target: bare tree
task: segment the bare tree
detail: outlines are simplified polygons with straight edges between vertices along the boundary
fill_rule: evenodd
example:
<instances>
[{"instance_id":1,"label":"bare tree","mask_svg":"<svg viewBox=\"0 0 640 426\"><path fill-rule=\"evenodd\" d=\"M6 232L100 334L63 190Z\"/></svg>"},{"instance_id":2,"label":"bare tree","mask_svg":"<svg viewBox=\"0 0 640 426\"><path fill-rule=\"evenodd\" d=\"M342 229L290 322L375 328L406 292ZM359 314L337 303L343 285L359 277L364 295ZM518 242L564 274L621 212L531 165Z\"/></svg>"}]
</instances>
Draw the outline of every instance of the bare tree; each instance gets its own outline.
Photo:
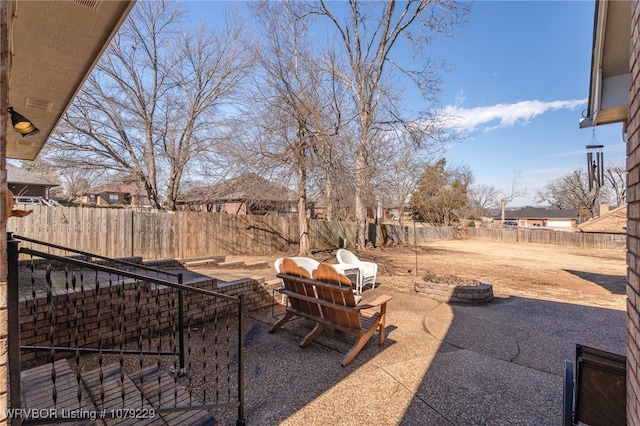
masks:
<instances>
[{"instance_id":1,"label":"bare tree","mask_svg":"<svg viewBox=\"0 0 640 426\"><path fill-rule=\"evenodd\" d=\"M40 158L36 158L38 159L32 161L26 160L21 160L20 168L29 172L45 177L54 178L56 174L56 170L54 166L48 162Z\"/></svg>"},{"instance_id":2,"label":"bare tree","mask_svg":"<svg viewBox=\"0 0 640 426\"><path fill-rule=\"evenodd\" d=\"M416 72L404 68L391 58L394 48L402 37L412 42L419 52L437 35L447 35L465 15L467 5L450 1L407 1L400 4L393 0L386 2L369 2L349 1L349 11L345 14L333 12L339 4L320 1L314 12L328 19L337 31L342 47L340 51L345 56L346 67L336 71L336 75L350 90L354 112L357 117L355 146L353 152L354 193L355 215L357 231L355 244L357 249L365 249L366 221L364 199L372 174L374 144L382 140L380 134L387 126L407 122L400 118L399 109L394 104L391 94L387 89L390 85L390 76L397 71L413 79L427 99L433 99L438 82L433 73L433 63Z\"/></svg>"},{"instance_id":3,"label":"bare tree","mask_svg":"<svg viewBox=\"0 0 640 426\"><path fill-rule=\"evenodd\" d=\"M291 176L295 176L298 199L298 218L300 234L300 255L308 255L310 249L307 216L308 196L307 192L312 172L320 172L313 180L324 185L327 191L331 194L332 184L331 174L338 166L335 154L339 148L332 144L341 126L341 92L331 74L332 60L331 54L323 54L310 36L309 26L313 24L311 17L305 13L306 4L294 2L270 2L264 1L254 5L255 19L259 24L260 38L253 43L257 67L256 84L251 94L250 109L245 110L249 125L258 131L244 131L244 147L241 151L254 163L253 167L260 166L264 169L278 169ZM240 151L236 147L228 151Z\"/></svg>"},{"instance_id":4,"label":"bare tree","mask_svg":"<svg viewBox=\"0 0 640 426\"><path fill-rule=\"evenodd\" d=\"M479 218L487 215L489 210L499 205L500 195L499 191L495 187L484 184L479 184L470 187L468 195L469 197L469 217L475 219Z\"/></svg>"},{"instance_id":5,"label":"bare tree","mask_svg":"<svg viewBox=\"0 0 640 426\"><path fill-rule=\"evenodd\" d=\"M382 194L386 194L391 204L399 209L399 224L404 225L404 218L402 213L411 195L416 189L417 179L424 170L425 164L430 163L430 158L425 157L410 145L405 146L397 151L397 156L390 162L383 167L378 178L380 180L379 189Z\"/></svg>"},{"instance_id":6,"label":"bare tree","mask_svg":"<svg viewBox=\"0 0 640 426\"><path fill-rule=\"evenodd\" d=\"M78 203L84 195L86 195L89 189L100 184L105 183L106 180L104 175L98 170L81 170L73 168L59 169L59 178L61 185L60 191L55 195L64 201L72 203Z\"/></svg>"},{"instance_id":7,"label":"bare tree","mask_svg":"<svg viewBox=\"0 0 640 426\"><path fill-rule=\"evenodd\" d=\"M61 178L63 182L63 189L59 195L63 200L72 203L78 203L83 195L84 196L93 185L90 180L83 175L75 174L75 176L66 175Z\"/></svg>"},{"instance_id":8,"label":"bare tree","mask_svg":"<svg viewBox=\"0 0 640 426\"><path fill-rule=\"evenodd\" d=\"M604 178L610 187L614 195L617 208L626 202L626 168L624 163L619 163L605 169L604 174Z\"/></svg>"},{"instance_id":9,"label":"bare tree","mask_svg":"<svg viewBox=\"0 0 640 426\"><path fill-rule=\"evenodd\" d=\"M501 223L505 222L505 207L510 203L516 198L526 195L527 189L525 188L521 188L519 184L520 179L520 175L518 174L512 178L511 182L511 186L508 192L504 191L499 194L499 203L501 211Z\"/></svg>"},{"instance_id":10,"label":"bare tree","mask_svg":"<svg viewBox=\"0 0 640 426\"><path fill-rule=\"evenodd\" d=\"M138 2L63 118L59 131L52 137L52 157L59 166L80 169L100 169L124 172L135 177L146 190L153 207L174 210L180 184L187 167L199 159L214 155L221 109L233 97L248 69L243 47L239 42L242 29L237 24L231 24L216 33L203 25L188 32L182 25L183 8L180 3L168 1Z\"/></svg>"},{"instance_id":11,"label":"bare tree","mask_svg":"<svg viewBox=\"0 0 640 426\"><path fill-rule=\"evenodd\" d=\"M309 98L306 84L314 84L309 79L309 60L303 55L308 54L306 21L295 18L296 3L277 3L259 2L256 7L256 18L261 24L263 31L261 42L256 44L255 52L260 69L263 73L254 96L262 110L259 126L266 131L267 138L257 139L261 145L257 153L284 163L289 162L293 173L297 176L296 183L298 199L299 246L299 255L306 256L309 252L309 238L306 218L307 204L307 180L309 148L313 141L309 116L314 113L314 99Z\"/></svg>"},{"instance_id":12,"label":"bare tree","mask_svg":"<svg viewBox=\"0 0 640 426\"><path fill-rule=\"evenodd\" d=\"M353 136L347 127L337 135L322 138L318 146L317 159L310 181L318 190L315 195L320 201L324 201L325 213L325 219L341 221L347 220L354 221L354 202L353 198L354 186L353 176L350 169L352 158L346 150Z\"/></svg>"},{"instance_id":13,"label":"bare tree","mask_svg":"<svg viewBox=\"0 0 640 426\"><path fill-rule=\"evenodd\" d=\"M541 202L545 202L558 209L574 209L578 211L580 222L594 217L596 207L602 202L606 202L609 198L608 188L602 186L589 189L588 176L581 170L576 170L571 173L548 182L543 189L538 191L536 197L537 201Z\"/></svg>"}]
</instances>

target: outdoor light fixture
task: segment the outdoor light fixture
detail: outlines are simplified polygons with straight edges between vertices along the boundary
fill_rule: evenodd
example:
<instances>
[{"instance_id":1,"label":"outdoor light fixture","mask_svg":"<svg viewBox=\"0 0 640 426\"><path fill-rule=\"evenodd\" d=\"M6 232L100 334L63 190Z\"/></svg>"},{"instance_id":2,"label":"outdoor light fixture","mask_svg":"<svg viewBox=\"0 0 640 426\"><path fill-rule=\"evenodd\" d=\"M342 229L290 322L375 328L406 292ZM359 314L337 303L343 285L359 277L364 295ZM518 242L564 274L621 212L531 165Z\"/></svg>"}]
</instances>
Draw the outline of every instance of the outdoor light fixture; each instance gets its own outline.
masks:
<instances>
[{"instance_id":1,"label":"outdoor light fixture","mask_svg":"<svg viewBox=\"0 0 640 426\"><path fill-rule=\"evenodd\" d=\"M12 107L8 107L8 111L11 115L11 119L14 130L22 135L22 137L27 137L35 135L39 133L39 131L32 122L22 115L14 111Z\"/></svg>"}]
</instances>

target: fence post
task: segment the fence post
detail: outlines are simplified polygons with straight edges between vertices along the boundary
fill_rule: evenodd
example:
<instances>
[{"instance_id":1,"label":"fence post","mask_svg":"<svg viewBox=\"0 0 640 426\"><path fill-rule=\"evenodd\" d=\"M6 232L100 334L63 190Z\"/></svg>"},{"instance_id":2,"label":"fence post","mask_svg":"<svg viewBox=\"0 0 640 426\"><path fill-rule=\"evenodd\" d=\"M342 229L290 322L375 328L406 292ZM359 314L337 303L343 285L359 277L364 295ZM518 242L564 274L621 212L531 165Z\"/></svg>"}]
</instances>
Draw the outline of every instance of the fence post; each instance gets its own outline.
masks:
<instances>
[{"instance_id":1,"label":"fence post","mask_svg":"<svg viewBox=\"0 0 640 426\"><path fill-rule=\"evenodd\" d=\"M131 209L131 257L133 258L135 255L135 233L134 229L135 223L134 215L134 211L135 210Z\"/></svg>"},{"instance_id":2,"label":"fence post","mask_svg":"<svg viewBox=\"0 0 640 426\"><path fill-rule=\"evenodd\" d=\"M179 287L178 292L178 300L179 310L178 314L179 330L179 361L180 365L179 374L180 376L186 373L185 365L184 332L184 300L183 289ZM183 283L183 276L181 272L178 276L178 282L181 286Z\"/></svg>"},{"instance_id":3,"label":"fence post","mask_svg":"<svg viewBox=\"0 0 640 426\"><path fill-rule=\"evenodd\" d=\"M19 240L13 239L13 233L9 232L7 236L7 306L8 334L7 338L8 350L9 378L9 408L17 409L21 408L20 365L20 337L19 314L18 251ZM9 420L12 425L17 425L21 424L21 419L15 415Z\"/></svg>"},{"instance_id":4,"label":"fence post","mask_svg":"<svg viewBox=\"0 0 640 426\"><path fill-rule=\"evenodd\" d=\"M244 409L244 349L245 351L244 342L244 294L239 292L238 296L239 300L238 325L238 351L239 349L238 358L238 399L239 403L238 410L238 417L236 421L236 426L245 426Z\"/></svg>"}]
</instances>

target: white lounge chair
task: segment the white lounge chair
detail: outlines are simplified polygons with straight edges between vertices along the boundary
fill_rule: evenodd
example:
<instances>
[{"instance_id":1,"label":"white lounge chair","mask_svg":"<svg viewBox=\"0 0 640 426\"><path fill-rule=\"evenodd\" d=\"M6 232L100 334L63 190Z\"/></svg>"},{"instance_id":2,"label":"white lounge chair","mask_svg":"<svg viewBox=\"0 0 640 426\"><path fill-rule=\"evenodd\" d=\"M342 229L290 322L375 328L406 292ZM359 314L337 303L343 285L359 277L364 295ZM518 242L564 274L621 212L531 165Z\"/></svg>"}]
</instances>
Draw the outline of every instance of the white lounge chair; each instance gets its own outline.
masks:
<instances>
[{"instance_id":1,"label":"white lounge chair","mask_svg":"<svg viewBox=\"0 0 640 426\"><path fill-rule=\"evenodd\" d=\"M378 267L376 263L372 262L362 261L356 257L353 253L345 249L339 249L336 254L337 259L339 264L346 265L352 265L360 269L359 280L360 281L357 285L357 291L360 295L365 285L371 285L372 290L375 286L375 283Z\"/></svg>"},{"instance_id":2,"label":"white lounge chair","mask_svg":"<svg viewBox=\"0 0 640 426\"><path fill-rule=\"evenodd\" d=\"M304 268L308 273L311 278L313 271L317 268L320 263L316 260L312 258L298 256L300 257L288 257L291 259L300 267ZM278 258L274 263L274 268L278 273L282 272L280 270L281 265L284 258Z\"/></svg>"}]
</instances>

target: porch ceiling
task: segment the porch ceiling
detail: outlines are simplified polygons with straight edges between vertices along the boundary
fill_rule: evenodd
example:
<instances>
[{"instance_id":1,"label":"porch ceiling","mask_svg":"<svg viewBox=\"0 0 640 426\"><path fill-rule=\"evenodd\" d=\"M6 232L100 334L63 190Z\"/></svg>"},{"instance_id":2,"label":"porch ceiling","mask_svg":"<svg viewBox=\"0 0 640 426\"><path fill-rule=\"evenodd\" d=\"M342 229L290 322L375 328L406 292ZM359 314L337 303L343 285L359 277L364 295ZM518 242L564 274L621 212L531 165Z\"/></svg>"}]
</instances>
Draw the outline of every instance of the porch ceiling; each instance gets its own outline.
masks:
<instances>
[{"instance_id":1,"label":"porch ceiling","mask_svg":"<svg viewBox=\"0 0 640 426\"><path fill-rule=\"evenodd\" d=\"M628 113L629 93L631 81L629 65L630 51L629 53L631 25L631 2L621 1L597 0L596 5L594 27L588 108L586 117L581 120L580 127L588 127L626 121Z\"/></svg>"},{"instance_id":2,"label":"porch ceiling","mask_svg":"<svg viewBox=\"0 0 640 426\"><path fill-rule=\"evenodd\" d=\"M7 158L33 160L38 154L102 53L128 14L135 0L71 0L37 1L11 0L9 5L8 28L9 75L8 80L9 93L8 104L35 124L41 133L30 137L24 138L13 130L9 119L7 133Z\"/></svg>"}]
</instances>

